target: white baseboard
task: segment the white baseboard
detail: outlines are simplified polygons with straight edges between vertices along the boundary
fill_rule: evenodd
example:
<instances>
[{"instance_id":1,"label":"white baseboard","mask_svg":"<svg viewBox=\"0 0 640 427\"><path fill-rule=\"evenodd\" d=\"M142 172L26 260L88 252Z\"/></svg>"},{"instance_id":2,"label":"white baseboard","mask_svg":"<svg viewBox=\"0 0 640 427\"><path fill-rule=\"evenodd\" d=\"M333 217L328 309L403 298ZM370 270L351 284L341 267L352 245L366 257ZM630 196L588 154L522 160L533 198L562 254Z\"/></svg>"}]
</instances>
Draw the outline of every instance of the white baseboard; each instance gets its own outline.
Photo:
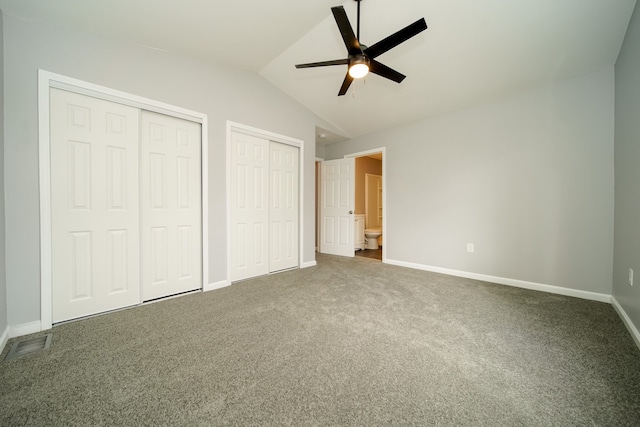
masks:
<instances>
[{"instance_id":1,"label":"white baseboard","mask_svg":"<svg viewBox=\"0 0 640 427\"><path fill-rule=\"evenodd\" d=\"M4 349L4 348L8 341L9 337L10 329L8 325L0 336L0 354Z\"/></svg>"},{"instance_id":2,"label":"white baseboard","mask_svg":"<svg viewBox=\"0 0 640 427\"><path fill-rule=\"evenodd\" d=\"M212 291L213 290L220 289L231 285L231 282L227 280L224 280L206 285L203 289L204 292Z\"/></svg>"},{"instance_id":3,"label":"white baseboard","mask_svg":"<svg viewBox=\"0 0 640 427\"><path fill-rule=\"evenodd\" d=\"M626 312L621 305L617 301L614 296L611 296L611 303L623 321L626 327L632 336L638 348L640 349L640 333L629 317Z\"/></svg>"},{"instance_id":4,"label":"white baseboard","mask_svg":"<svg viewBox=\"0 0 640 427\"><path fill-rule=\"evenodd\" d=\"M304 262L300 265L300 269L302 269L312 267L317 265L316 259L312 261Z\"/></svg>"},{"instance_id":5,"label":"white baseboard","mask_svg":"<svg viewBox=\"0 0 640 427\"><path fill-rule=\"evenodd\" d=\"M43 330L41 321L36 321L27 323L13 326L10 327L9 338L11 338L30 334L40 332Z\"/></svg>"},{"instance_id":6,"label":"white baseboard","mask_svg":"<svg viewBox=\"0 0 640 427\"><path fill-rule=\"evenodd\" d=\"M467 272L401 261L386 259L385 262L389 264L421 270L449 275L494 283L521 288L574 297L590 300L609 303L611 302L611 295L579 290L551 285L537 283L520 280Z\"/></svg>"}]
</instances>

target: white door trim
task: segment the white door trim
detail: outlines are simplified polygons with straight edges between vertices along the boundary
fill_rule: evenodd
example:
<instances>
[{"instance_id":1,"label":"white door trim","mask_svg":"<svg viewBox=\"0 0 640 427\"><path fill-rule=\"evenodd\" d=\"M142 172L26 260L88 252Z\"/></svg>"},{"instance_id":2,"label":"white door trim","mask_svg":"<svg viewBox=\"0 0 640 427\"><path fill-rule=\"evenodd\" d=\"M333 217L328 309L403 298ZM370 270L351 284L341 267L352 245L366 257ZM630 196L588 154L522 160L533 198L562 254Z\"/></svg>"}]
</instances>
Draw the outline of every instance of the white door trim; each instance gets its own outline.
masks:
<instances>
[{"instance_id":1,"label":"white door trim","mask_svg":"<svg viewBox=\"0 0 640 427\"><path fill-rule=\"evenodd\" d=\"M382 259L382 263L387 263L387 253L386 248L388 247L389 237L387 225L388 210L387 209L387 175L386 166L387 160L386 151L386 147L381 147L373 149L344 155L344 158L359 157L367 156L371 154L382 153L382 181L383 193L382 197L383 213L383 222L382 226L383 232Z\"/></svg>"},{"instance_id":2,"label":"white door trim","mask_svg":"<svg viewBox=\"0 0 640 427\"><path fill-rule=\"evenodd\" d=\"M231 134L234 132L245 134L292 146L299 148L299 246L299 254L298 267L300 268L304 263L303 258L304 244L304 141L294 138L246 125L231 121L227 121L226 150L227 154L226 163L226 213L227 217L226 226L226 234L227 248L226 252L227 260L227 284L231 284L231 272L232 268L231 257L231 179L230 175L231 171Z\"/></svg>"},{"instance_id":3,"label":"white door trim","mask_svg":"<svg viewBox=\"0 0 640 427\"><path fill-rule=\"evenodd\" d=\"M202 140L202 164L201 168L202 180L202 272L203 290L208 283L208 146L208 116L204 114L135 95L39 69L38 74L39 181L40 205L40 270L41 292L41 330L51 329L52 325L52 248L50 158L50 88L54 87L114 102L195 122L201 124Z\"/></svg>"},{"instance_id":4,"label":"white door trim","mask_svg":"<svg viewBox=\"0 0 640 427\"><path fill-rule=\"evenodd\" d=\"M314 233L315 247L315 252L318 253L320 248L321 227L320 214L320 193L321 167L322 163L325 159L316 156L314 164L315 186L314 188L315 192L315 229Z\"/></svg>"}]
</instances>

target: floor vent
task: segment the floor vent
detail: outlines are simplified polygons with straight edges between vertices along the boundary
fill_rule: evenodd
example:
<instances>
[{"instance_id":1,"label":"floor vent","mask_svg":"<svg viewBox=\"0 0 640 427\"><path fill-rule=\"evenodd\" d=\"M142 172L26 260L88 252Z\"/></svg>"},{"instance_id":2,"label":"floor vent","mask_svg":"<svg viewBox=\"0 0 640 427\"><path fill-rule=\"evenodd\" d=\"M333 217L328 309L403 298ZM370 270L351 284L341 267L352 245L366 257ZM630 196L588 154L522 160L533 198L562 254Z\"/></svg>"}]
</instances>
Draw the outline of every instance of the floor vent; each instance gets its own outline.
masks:
<instances>
[{"instance_id":1,"label":"floor vent","mask_svg":"<svg viewBox=\"0 0 640 427\"><path fill-rule=\"evenodd\" d=\"M49 348L51 344L53 333L48 334L43 336L15 342L12 346L5 360L9 360L36 353Z\"/></svg>"}]
</instances>

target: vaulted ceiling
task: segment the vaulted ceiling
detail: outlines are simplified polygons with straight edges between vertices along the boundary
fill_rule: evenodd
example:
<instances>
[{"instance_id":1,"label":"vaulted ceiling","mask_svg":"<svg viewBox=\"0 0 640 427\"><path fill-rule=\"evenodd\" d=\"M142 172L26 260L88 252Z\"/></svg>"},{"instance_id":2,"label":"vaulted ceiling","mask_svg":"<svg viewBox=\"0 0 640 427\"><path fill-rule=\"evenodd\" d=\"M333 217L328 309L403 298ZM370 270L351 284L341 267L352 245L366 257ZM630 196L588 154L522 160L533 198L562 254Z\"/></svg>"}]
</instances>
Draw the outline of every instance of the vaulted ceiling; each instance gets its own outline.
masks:
<instances>
[{"instance_id":1,"label":"vaulted ceiling","mask_svg":"<svg viewBox=\"0 0 640 427\"><path fill-rule=\"evenodd\" d=\"M331 124L346 137L354 137L423 118L491 101L514 92L593 71L604 66L615 64L636 0L361 0L361 41L368 46L424 16L429 29L379 57L380 61L408 76L400 85L374 75L356 81L344 97L337 97L347 66L296 70L294 64L347 57L346 51L330 9L342 3L355 29L356 5L355 0L244 0L240 1L194 0L159 1L155 0L0 0L0 8L4 14L44 23L66 27L122 41L181 53L215 63L256 72Z\"/></svg>"}]
</instances>

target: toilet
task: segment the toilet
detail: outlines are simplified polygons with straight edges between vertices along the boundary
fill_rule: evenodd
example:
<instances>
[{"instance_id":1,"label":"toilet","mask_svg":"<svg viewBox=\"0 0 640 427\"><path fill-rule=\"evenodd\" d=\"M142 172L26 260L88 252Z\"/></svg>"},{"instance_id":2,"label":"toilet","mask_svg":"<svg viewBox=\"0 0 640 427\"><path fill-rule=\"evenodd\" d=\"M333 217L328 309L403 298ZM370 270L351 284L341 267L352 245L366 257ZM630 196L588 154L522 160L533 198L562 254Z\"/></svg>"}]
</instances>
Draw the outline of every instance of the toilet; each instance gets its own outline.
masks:
<instances>
[{"instance_id":1,"label":"toilet","mask_svg":"<svg viewBox=\"0 0 640 427\"><path fill-rule=\"evenodd\" d=\"M366 249L375 250L379 249L378 239L382 234L381 228L368 228L363 232L365 233Z\"/></svg>"}]
</instances>

